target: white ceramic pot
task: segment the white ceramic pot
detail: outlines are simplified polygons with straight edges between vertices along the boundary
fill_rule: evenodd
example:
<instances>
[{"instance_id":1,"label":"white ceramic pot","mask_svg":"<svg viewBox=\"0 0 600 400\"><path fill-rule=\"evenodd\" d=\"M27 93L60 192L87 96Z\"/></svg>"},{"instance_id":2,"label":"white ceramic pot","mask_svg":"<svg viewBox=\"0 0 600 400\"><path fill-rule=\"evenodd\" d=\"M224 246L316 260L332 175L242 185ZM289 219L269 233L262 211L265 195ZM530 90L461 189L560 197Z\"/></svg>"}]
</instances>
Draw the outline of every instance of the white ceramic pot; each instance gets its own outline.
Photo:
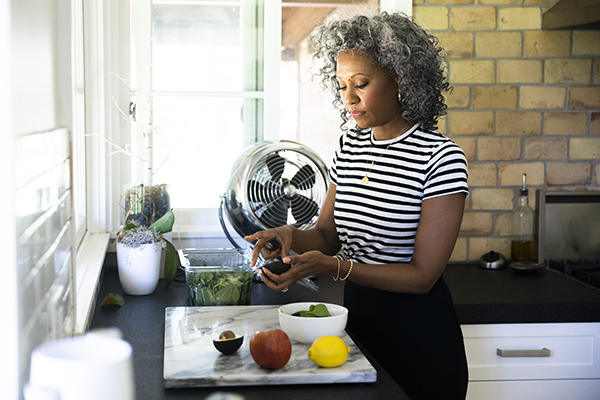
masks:
<instances>
[{"instance_id":1,"label":"white ceramic pot","mask_svg":"<svg viewBox=\"0 0 600 400\"><path fill-rule=\"evenodd\" d=\"M161 264L161 257L162 241L155 243L142 245L137 247L127 246L117 242L117 258L119 279L125 292L130 295L145 295L153 293L158 283Z\"/></svg>"}]
</instances>

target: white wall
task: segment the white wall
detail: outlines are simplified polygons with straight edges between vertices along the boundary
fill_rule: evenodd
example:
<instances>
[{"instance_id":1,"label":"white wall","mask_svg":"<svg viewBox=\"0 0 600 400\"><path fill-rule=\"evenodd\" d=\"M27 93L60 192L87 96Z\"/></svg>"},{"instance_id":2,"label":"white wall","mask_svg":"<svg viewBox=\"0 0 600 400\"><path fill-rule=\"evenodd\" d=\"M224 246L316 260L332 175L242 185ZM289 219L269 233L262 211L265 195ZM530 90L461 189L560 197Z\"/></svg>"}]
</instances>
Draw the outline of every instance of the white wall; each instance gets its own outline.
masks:
<instances>
[{"instance_id":1,"label":"white wall","mask_svg":"<svg viewBox=\"0 0 600 400\"><path fill-rule=\"evenodd\" d=\"M0 149L0 168L3 185L5 189L0 197L0 209L5 211L3 215L3 225L0 231L0 246L4 265L2 269L4 285L2 291L3 305L2 318L3 316L2 341L4 347L0 361L0 398L10 400L18 398L19 388L18 382L19 370L14 366L18 364L19 355L17 346L18 340L17 275L15 266L17 257L16 252L16 225L14 213L10 212L14 209L14 177L14 137L12 125L12 112L10 68L9 63L0 61L0 135L2 142ZM10 4L8 0L0 0L0 54L4 55L11 54L10 25Z\"/></svg>"},{"instance_id":2,"label":"white wall","mask_svg":"<svg viewBox=\"0 0 600 400\"><path fill-rule=\"evenodd\" d=\"M2 242L8 244L6 251L2 246L4 269L9 279L3 287L9 286L8 297L3 297L3 309L9 310L8 327L9 334L3 345L9 356L1 356L2 380L0 387L0 398L10 400L22 398L21 388L28 378L30 352L33 348L42 342L71 334L70 317L74 311L71 288L72 265L70 184L70 135L68 129L59 125L67 106L60 95L60 89L68 85L70 64L69 15L58 11L70 8L70 0L2 0L0 11L0 52L9 62L0 69L0 87L11 89L2 91L3 96L0 100L1 111L11 110L8 128L3 122L3 142L0 153L4 190L0 205L10 217L8 226L3 224L4 237ZM10 17L9 23L5 23L8 12Z\"/></svg>"}]
</instances>

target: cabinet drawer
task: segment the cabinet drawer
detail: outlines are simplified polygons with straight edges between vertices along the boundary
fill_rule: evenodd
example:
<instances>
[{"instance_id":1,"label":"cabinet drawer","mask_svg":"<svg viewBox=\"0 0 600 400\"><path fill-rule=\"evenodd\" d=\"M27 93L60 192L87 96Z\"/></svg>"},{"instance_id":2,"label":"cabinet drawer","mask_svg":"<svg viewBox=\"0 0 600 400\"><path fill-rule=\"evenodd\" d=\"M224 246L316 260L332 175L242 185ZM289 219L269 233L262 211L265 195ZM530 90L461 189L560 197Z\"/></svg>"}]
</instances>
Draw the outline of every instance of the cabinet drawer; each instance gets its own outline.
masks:
<instances>
[{"instance_id":1,"label":"cabinet drawer","mask_svg":"<svg viewBox=\"0 0 600 400\"><path fill-rule=\"evenodd\" d=\"M570 399L577 400L598 400L600 389L600 380L545 380L541 381L503 381L481 382L469 382L468 390L466 400L566 400Z\"/></svg>"},{"instance_id":2,"label":"cabinet drawer","mask_svg":"<svg viewBox=\"0 0 600 400\"><path fill-rule=\"evenodd\" d=\"M548 379L600 379L600 323L568 323L566 324L508 324L486 325L462 325L469 370L469 381Z\"/></svg>"}]
</instances>

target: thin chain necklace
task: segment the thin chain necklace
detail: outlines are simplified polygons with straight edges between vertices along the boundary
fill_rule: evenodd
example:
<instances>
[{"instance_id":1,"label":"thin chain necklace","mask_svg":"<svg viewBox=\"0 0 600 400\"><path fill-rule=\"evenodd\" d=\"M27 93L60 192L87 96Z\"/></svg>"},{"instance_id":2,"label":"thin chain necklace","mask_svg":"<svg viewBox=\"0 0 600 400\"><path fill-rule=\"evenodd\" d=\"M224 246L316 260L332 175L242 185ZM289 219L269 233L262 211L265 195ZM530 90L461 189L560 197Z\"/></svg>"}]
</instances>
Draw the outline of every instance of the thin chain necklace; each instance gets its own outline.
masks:
<instances>
[{"instance_id":1,"label":"thin chain necklace","mask_svg":"<svg viewBox=\"0 0 600 400\"><path fill-rule=\"evenodd\" d=\"M392 138L390 142L386 148L377 158L372 160L371 164L366 169L365 175L361 181L365 185L369 183L368 175L372 170L374 166L379 160L387 151L394 142L394 140L406 132L410 128L410 124L407 120L405 125L399 134ZM371 152L372 140L370 140L369 155L369 159L371 156Z\"/></svg>"}]
</instances>

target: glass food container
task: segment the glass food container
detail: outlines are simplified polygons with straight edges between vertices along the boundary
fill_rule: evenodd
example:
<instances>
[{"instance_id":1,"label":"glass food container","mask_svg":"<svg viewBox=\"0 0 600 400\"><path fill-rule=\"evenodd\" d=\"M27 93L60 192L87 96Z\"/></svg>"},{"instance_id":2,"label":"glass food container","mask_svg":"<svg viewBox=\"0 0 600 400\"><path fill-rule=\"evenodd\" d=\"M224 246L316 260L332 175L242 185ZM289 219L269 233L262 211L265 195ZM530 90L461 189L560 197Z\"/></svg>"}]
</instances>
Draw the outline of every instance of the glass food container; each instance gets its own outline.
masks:
<instances>
[{"instance_id":1,"label":"glass food container","mask_svg":"<svg viewBox=\"0 0 600 400\"><path fill-rule=\"evenodd\" d=\"M181 249L179 253L181 264L185 269L186 283L190 305L195 306L217 306L240 305L249 305L251 300L252 282L253 272L250 266L250 262L245 256L244 250L230 249Z\"/></svg>"}]
</instances>

